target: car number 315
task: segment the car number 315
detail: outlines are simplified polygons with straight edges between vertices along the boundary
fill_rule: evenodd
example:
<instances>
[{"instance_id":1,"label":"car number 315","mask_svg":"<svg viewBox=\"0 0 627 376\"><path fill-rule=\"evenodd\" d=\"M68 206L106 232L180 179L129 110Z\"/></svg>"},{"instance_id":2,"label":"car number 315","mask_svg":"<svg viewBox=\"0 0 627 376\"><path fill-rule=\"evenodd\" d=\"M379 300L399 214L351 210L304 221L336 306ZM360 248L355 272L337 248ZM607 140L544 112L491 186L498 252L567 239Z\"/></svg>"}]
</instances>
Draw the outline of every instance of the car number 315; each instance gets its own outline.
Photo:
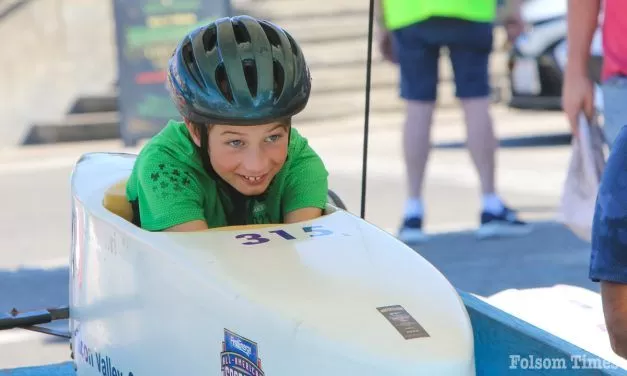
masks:
<instances>
[{"instance_id":1,"label":"car number 315","mask_svg":"<svg viewBox=\"0 0 627 376\"><path fill-rule=\"evenodd\" d=\"M266 233L267 234L254 233L238 234L235 238L239 240L246 240L240 244L247 245L254 245L266 243L272 240L297 240L296 236L284 230L273 230ZM304 233L310 237L326 236L334 234L332 233L334 232L321 226L306 226L302 228Z\"/></svg>"}]
</instances>

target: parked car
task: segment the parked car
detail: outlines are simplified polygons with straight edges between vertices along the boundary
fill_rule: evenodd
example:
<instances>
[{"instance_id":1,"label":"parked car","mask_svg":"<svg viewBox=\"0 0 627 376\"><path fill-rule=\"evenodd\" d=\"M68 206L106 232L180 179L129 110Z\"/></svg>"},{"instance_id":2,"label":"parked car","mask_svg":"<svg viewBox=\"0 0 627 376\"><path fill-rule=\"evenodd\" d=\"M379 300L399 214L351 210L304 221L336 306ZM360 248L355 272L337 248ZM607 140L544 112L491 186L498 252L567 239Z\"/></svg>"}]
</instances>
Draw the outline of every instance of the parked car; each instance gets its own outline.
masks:
<instances>
[{"instance_id":1,"label":"parked car","mask_svg":"<svg viewBox=\"0 0 627 376\"><path fill-rule=\"evenodd\" d=\"M509 79L511 94L509 105L513 108L543 110L561 110L561 94L563 78L563 71L567 58L567 0L528 0L523 4L522 16L527 26L525 31L514 43L509 54L508 65ZM591 47L592 57L590 68L590 75L597 83L599 80L602 62L601 28L598 28Z\"/></svg>"}]
</instances>

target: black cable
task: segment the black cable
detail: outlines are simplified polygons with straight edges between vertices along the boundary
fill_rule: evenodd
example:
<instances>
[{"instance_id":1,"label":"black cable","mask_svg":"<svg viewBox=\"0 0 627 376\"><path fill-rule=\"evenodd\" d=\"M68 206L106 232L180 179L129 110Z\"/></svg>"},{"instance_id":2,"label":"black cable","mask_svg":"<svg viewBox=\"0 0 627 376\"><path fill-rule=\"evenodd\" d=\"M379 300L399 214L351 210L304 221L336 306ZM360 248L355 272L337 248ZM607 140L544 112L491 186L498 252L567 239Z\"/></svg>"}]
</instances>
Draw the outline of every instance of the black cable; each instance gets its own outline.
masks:
<instances>
[{"instance_id":1,"label":"black cable","mask_svg":"<svg viewBox=\"0 0 627 376\"><path fill-rule=\"evenodd\" d=\"M369 128L370 97L371 75L371 70L373 35L374 11L374 0L370 0L368 26L368 44L367 55L366 78L365 116L363 145L362 158L362 165L361 210L361 218L365 220L366 183L367 175L368 138Z\"/></svg>"}]
</instances>

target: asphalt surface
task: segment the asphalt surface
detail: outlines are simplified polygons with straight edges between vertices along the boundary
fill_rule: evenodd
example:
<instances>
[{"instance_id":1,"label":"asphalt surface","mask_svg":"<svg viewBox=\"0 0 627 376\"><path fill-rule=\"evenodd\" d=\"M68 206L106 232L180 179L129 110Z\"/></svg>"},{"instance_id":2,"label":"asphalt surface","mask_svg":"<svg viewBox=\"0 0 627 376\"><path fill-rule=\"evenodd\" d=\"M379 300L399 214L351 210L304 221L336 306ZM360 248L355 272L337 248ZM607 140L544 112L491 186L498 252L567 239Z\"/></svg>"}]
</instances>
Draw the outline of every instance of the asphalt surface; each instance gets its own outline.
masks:
<instances>
[{"instance_id":1,"label":"asphalt surface","mask_svg":"<svg viewBox=\"0 0 627 376\"><path fill-rule=\"evenodd\" d=\"M494 303L548 330L552 330L586 348L613 360L605 337L597 285L587 279L589 246L552 221L559 199L570 150L563 133L567 128L562 113L522 113L496 107L494 111L498 133L506 146L500 150L498 179L500 191L508 204L519 210L523 218L536 222L536 230L526 237L485 241L476 241L470 232L479 222L479 194L478 181L466 150L461 144L465 133L458 111L448 110L437 113L433 139L435 147L429 163L425 194L427 205L426 230L434 235L429 243L416 247L417 251L439 268L456 287L492 299ZM72 165L82 153L94 151L138 151L123 148L120 142L112 141L6 149L0 153L0 313L15 307L22 310L67 304L68 295L68 261L70 245L70 176ZM405 191L404 167L399 153L401 115L371 116L368 167L366 220L394 234L400 221ZM360 209L363 119L356 118L339 124L309 125L300 129L326 162L331 174L331 187L341 196L351 211L359 215ZM66 341L22 330L0 332L0 369L5 368L68 361L69 351ZM54 325L62 328L63 322Z\"/></svg>"}]
</instances>

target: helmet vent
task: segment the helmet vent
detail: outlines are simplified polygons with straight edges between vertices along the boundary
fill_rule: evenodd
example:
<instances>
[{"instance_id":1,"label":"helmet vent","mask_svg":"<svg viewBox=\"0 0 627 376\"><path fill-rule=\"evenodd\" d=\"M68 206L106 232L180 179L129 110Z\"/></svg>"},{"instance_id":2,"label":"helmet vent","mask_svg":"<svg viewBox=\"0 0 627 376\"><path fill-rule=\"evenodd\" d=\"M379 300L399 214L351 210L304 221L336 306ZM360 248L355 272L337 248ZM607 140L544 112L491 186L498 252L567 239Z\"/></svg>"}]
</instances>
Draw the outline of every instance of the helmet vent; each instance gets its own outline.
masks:
<instances>
[{"instance_id":1,"label":"helmet vent","mask_svg":"<svg viewBox=\"0 0 627 376\"><path fill-rule=\"evenodd\" d=\"M231 90L231 86L223 63L221 63L216 70L216 81L220 90L222 94L229 102L233 102L233 95Z\"/></svg>"},{"instance_id":2,"label":"helmet vent","mask_svg":"<svg viewBox=\"0 0 627 376\"><path fill-rule=\"evenodd\" d=\"M187 42L182 49L182 54L184 62L193 79L199 87L205 87L202 77L201 73L196 63L191 42Z\"/></svg>"},{"instance_id":3,"label":"helmet vent","mask_svg":"<svg viewBox=\"0 0 627 376\"><path fill-rule=\"evenodd\" d=\"M281 40L276 30L271 26L265 22L259 22L262 27L271 45L275 47L280 47L281 45Z\"/></svg>"},{"instance_id":4,"label":"helmet vent","mask_svg":"<svg viewBox=\"0 0 627 376\"><path fill-rule=\"evenodd\" d=\"M284 84L285 76L283 68L276 60L273 63L274 86L273 94L275 101L279 98L284 89Z\"/></svg>"},{"instance_id":5,"label":"helmet vent","mask_svg":"<svg viewBox=\"0 0 627 376\"><path fill-rule=\"evenodd\" d=\"M249 91L254 99L257 95L257 73L256 64L254 60L250 59L245 59L247 60L242 61L242 65L244 72L245 79L248 85Z\"/></svg>"},{"instance_id":6,"label":"helmet vent","mask_svg":"<svg viewBox=\"0 0 627 376\"><path fill-rule=\"evenodd\" d=\"M203 43L205 50L205 51L209 52L216 48L217 44L217 29L215 25L213 25L213 26L209 28L204 32L203 37Z\"/></svg>"},{"instance_id":7,"label":"helmet vent","mask_svg":"<svg viewBox=\"0 0 627 376\"><path fill-rule=\"evenodd\" d=\"M288 39L289 40L291 49L294 56L298 56L299 54L299 49L296 43L293 38L289 35L287 35Z\"/></svg>"},{"instance_id":8,"label":"helmet vent","mask_svg":"<svg viewBox=\"0 0 627 376\"><path fill-rule=\"evenodd\" d=\"M251 38L249 33L244 23L240 21L236 21L233 25L233 29L235 38L237 44L247 43L251 43Z\"/></svg>"}]
</instances>

